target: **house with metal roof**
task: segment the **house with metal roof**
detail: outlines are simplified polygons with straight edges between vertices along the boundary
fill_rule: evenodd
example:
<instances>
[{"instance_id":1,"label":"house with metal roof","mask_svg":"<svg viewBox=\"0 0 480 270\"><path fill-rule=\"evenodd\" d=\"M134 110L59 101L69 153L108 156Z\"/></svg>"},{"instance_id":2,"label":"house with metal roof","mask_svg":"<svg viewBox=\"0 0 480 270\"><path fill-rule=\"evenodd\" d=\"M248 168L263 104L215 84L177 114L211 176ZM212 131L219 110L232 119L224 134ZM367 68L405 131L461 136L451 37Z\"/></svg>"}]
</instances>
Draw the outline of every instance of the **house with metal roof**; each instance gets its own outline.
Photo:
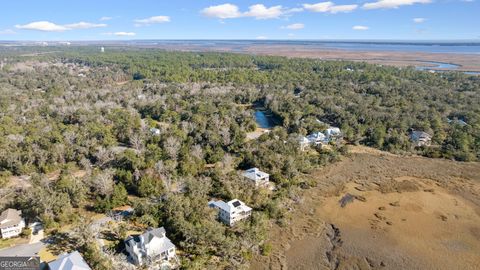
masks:
<instances>
[{"instance_id":1,"label":"house with metal roof","mask_svg":"<svg viewBox=\"0 0 480 270\"><path fill-rule=\"evenodd\" d=\"M67 254L60 255L57 259L48 263L48 269L53 270L92 270L89 266L78 251L74 251L74 252Z\"/></svg>"},{"instance_id":2,"label":"house with metal roof","mask_svg":"<svg viewBox=\"0 0 480 270\"><path fill-rule=\"evenodd\" d=\"M237 222L241 220L245 219L251 216L252 209L246 205L241 200L235 199L228 202L220 201L222 200L216 201L211 201L207 204L211 207L219 210L218 217L220 221L227 225L232 226Z\"/></svg>"},{"instance_id":3,"label":"house with metal roof","mask_svg":"<svg viewBox=\"0 0 480 270\"><path fill-rule=\"evenodd\" d=\"M310 144L318 145L323 144L329 143L328 142L327 138L324 133L320 132L315 132L305 137L309 140Z\"/></svg>"},{"instance_id":4,"label":"house with metal roof","mask_svg":"<svg viewBox=\"0 0 480 270\"><path fill-rule=\"evenodd\" d=\"M268 184L269 182L269 174L259 170L258 168L253 168L246 170L243 174L244 178L248 180L253 182L256 187L260 186L264 186Z\"/></svg>"},{"instance_id":5,"label":"house with metal roof","mask_svg":"<svg viewBox=\"0 0 480 270\"><path fill-rule=\"evenodd\" d=\"M431 143L432 136L426 132L413 130L410 134L410 138L414 145L419 147L422 146L429 146Z\"/></svg>"},{"instance_id":6,"label":"house with metal roof","mask_svg":"<svg viewBox=\"0 0 480 270\"><path fill-rule=\"evenodd\" d=\"M336 137L342 136L341 135L341 130L337 127L330 127L326 129L325 132L326 137L330 139L330 140Z\"/></svg>"},{"instance_id":7,"label":"house with metal roof","mask_svg":"<svg viewBox=\"0 0 480 270\"><path fill-rule=\"evenodd\" d=\"M9 208L4 211L0 214L0 233L2 238L9 238L18 236L21 234L22 230L25 226L25 220L24 220L21 215L23 213L19 210L17 210Z\"/></svg>"},{"instance_id":8,"label":"house with metal roof","mask_svg":"<svg viewBox=\"0 0 480 270\"><path fill-rule=\"evenodd\" d=\"M132 263L138 265L160 263L168 262L176 257L176 248L169 238L166 237L166 230L161 226L160 228L151 229L140 235L128 237L125 241L126 252L127 252Z\"/></svg>"}]
</instances>

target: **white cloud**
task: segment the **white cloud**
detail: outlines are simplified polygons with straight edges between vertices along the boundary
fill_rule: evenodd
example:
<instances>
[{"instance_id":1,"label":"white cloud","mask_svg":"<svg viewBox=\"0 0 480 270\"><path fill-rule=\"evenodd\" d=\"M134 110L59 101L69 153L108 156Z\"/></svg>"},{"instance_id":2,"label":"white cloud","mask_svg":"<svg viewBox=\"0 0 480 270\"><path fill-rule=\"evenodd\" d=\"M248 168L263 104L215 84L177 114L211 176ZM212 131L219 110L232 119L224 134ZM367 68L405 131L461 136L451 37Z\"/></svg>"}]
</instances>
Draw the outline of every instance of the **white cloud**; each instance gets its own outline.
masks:
<instances>
[{"instance_id":1,"label":"white cloud","mask_svg":"<svg viewBox=\"0 0 480 270\"><path fill-rule=\"evenodd\" d=\"M155 16L151 17L143 19L137 19L133 21L136 23L135 26L144 26L153 24L164 23L170 22L170 17L168 16Z\"/></svg>"},{"instance_id":2,"label":"white cloud","mask_svg":"<svg viewBox=\"0 0 480 270\"><path fill-rule=\"evenodd\" d=\"M104 24L98 24L86 22L80 22L71 24L61 25L56 24L48 21L36 21L38 22L33 22L23 25L15 25L16 29L33 30L51 32L61 32L69 30L80 29L87 29L94 28L105 27L108 25Z\"/></svg>"},{"instance_id":3,"label":"white cloud","mask_svg":"<svg viewBox=\"0 0 480 270\"><path fill-rule=\"evenodd\" d=\"M364 31L369 29L369 27L360 25L357 25L352 27L353 30Z\"/></svg>"},{"instance_id":4,"label":"white cloud","mask_svg":"<svg viewBox=\"0 0 480 270\"><path fill-rule=\"evenodd\" d=\"M240 11L239 7L233 4L227 3L222 5L212 6L208 7L201 10L201 14L208 17L212 17L222 19L229 19L245 17L253 17L257 19L274 19L279 18L283 16L288 16L289 14L303 11L303 8L293 8L289 9L285 8L280 5L268 7L262 4L257 4L249 6L248 11L244 12Z\"/></svg>"},{"instance_id":5,"label":"white cloud","mask_svg":"<svg viewBox=\"0 0 480 270\"><path fill-rule=\"evenodd\" d=\"M286 26L281 27L282 29L297 30L303 29L306 26L302 23L293 23L295 24L291 24Z\"/></svg>"},{"instance_id":6,"label":"white cloud","mask_svg":"<svg viewBox=\"0 0 480 270\"><path fill-rule=\"evenodd\" d=\"M330 8L330 13L334 13L332 14L339 13L347 13L352 11L356 9L357 9L358 5L354 4L350 5L335 5Z\"/></svg>"},{"instance_id":7,"label":"white cloud","mask_svg":"<svg viewBox=\"0 0 480 270\"><path fill-rule=\"evenodd\" d=\"M33 22L23 25L15 25L16 29L33 30L43 31L50 32L60 32L64 31L69 30L67 27L60 25L47 21L36 21L38 22Z\"/></svg>"},{"instance_id":8,"label":"white cloud","mask_svg":"<svg viewBox=\"0 0 480 270\"><path fill-rule=\"evenodd\" d=\"M69 30L74 29L85 29L98 28L105 27L108 25L106 24L98 24L86 22L80 22L76 23L63 25Z\"/></svg>"},{"instance_id":9,"label":"white cloud","mask_svg":"<svg viewBox=\"0 0 480 270\"><path fill-rule=\"evenodd\" d=\"M288 9L285 13L293 13L305 11L304 10L303 8L290 8L292 9Z\"/></svg>"},{"instance_id":10,"label":"white cloud","mask_svg":"<svg viewBox=\"0 0 480 270\"><path fill-rule=\"evenodd\" d=\"M358 5L354 4L350 5L335 5L335 3L329 1L327 2L322 2L314 4L303 4L303 6L306 10L314 12L328 13L327 12L335 14L336 13L344 12L344 13L353 11L353 10L357 9Z\"/></svg>"},{"instance_id":11,"label":"white cloud","mask_svg":"<svg viewBox=\"0 0 480 270\"><path fill-rule=\"evenodd\" d=\"M421 4L425 4L430 3L433 1L431 0L380 0L376 2L365 3L363 6L364 9L385 9L398 8L401 6L408 5Z\"/></svg>"},{"instance_id":12,"label":"white cloud","mask_svg":"<svg viewBox=\"0 0 480 270\"><path fill-rule=\"evenodd\" d=\"M101 21L106 21L114 19L112 17L104 16L99 19Z\"/></svg>"},{"instance_id":13,"label":"white cloud","mask_svg":"<svg viewBox=\"0 0 480 270\"><path fill-rule=\"evenodd\" d=\"M200 12L205 16L210 17L214 17L222 19L237 18L242 16L242 14L239 10L238 6L232 4L226 3L228 4L224 4L215 6L211 6L207 8L205 8Z\"/></svg>"},{"instance_id":14,"label":"white cloud","mask_svg":"<svg viewBox=\"0 0 480 270\"><path fill-rule=\"evenodd\" d=\"M314 12L328 12L333 4L334 6L333 2L320 2L322 3L310 4L303 4L303 6L306 10Z\"/></svg>"},{"instance_id":15,"label":"white cloud","mask_svg":"<svg viewBox=\"0 0 480 270\"><path fill-rule=\"evenodd\" d=\"M415 23L422 23L426 21L426 19L424 18L414 18L413 21Z\"/></svg>"},{"instance_id":16,"label":"white cloud","mask_svg":"<svg viewBox=\"0 0 480 270\"><path fill-rule=\"evenodd\" d=\"M283 13L283 9L281 5L273 6L269 8L268 8L262 4L257 4L249 7L249 11L245 13L244 12L244 16L250 17L254 17L257 19L271 19L280 17Z\"/></svg>"},{"instance_id":17,"label":"white cloud","mask_svg":"<svg viewBox=\"0 0 480 270\"><path fill-rule=\"evenodd\" d=\"M10 29L3 29L5 30L0 30L0 35L11 35L16 34L16 32Z\"/></svg>"},{"instance_id":18,"label":"white cloud","mask_svg":"<svg viewBox=\"0 0 480 270\"><path fill-rule=\"evenodd\" d=\"M256 39L259 40L265 40L269 38L265 36L264 36L257 36Z\"/></svg>"},{"instance_id":19,"label":"white cloud","mask_svg":"<svg viewBox=\"0 0 480 270\"><path fill-rule=\"evenodd\" d=\"M115 33L110 33L116 36L134 36L137 34L133 32L113 32Z\"/></svg>"}]
</instances>

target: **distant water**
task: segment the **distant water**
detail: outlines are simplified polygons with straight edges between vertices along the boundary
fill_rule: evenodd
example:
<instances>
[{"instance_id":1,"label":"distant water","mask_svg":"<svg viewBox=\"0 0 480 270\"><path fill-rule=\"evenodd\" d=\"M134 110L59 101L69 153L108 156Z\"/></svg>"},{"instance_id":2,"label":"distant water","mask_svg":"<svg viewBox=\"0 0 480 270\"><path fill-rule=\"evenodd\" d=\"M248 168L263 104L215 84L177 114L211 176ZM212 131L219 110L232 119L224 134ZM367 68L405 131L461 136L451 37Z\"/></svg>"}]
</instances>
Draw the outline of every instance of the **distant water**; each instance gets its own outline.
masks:
<instances>
[{"instance_id":1,"label":"distant water","mask_svg":"<svg viewBox=\"0 0 480 270\"><path fill-rule=\"evenodd\" d=\"M346 42L340 43L326 43L325 46L331 48L343 49L347 50L368 51L387 51L416 52L439 53L452 53L475 54L480 54L480 43L373 43L351 42Z\"/></svg>"},{"instance_id":2,"label":"distant water","mask_svg":"<svg viewBox=\"0 0 480 270\"><path fill-rule=\"evenodd\" d=\"M322 49L328 48L350 50L363 51L390 51L444 53L480 54L480 41L459 42L453 41L392 41L313 41L291 40L265 40L261 41L253 40L138 40L130 42L139 45L151 45L155 46L168 45L188 45L209 48L222 46L231 48L235 51L241 51L248 46L257 45L283 45L300 46L315 49Z\"/></svg>"},{"instance_id":3,"label":"distant water","mask_svg":"<svg viewBox=\"0 0 480 270\"><path fill-rule=\"evenodd\" d=\"M459 65L449 63L437 62L425 62L421 61L420 63L427 64L431 64L435 66L424 66L418 65L414 68L417 70L427 71L431 70L436 71L446 71L444 70L454 71L460 67ZM465 71L462 73L469 75L480 75L480 72L472 71Z\"/></svg>"},{"instance_id":4,"label":"distant water","mask_svg":"<svg viewBox=\"0 0 480 270\"><path fill-rule=\"evenodd\" d=\"M458 65L449 63L437 62L421 62L425 64L431 64L436 66L416 66L416 69L419 70L428 70L443 69L454 70L458 68L460 66Z\"/></svg>"}]
</instances>

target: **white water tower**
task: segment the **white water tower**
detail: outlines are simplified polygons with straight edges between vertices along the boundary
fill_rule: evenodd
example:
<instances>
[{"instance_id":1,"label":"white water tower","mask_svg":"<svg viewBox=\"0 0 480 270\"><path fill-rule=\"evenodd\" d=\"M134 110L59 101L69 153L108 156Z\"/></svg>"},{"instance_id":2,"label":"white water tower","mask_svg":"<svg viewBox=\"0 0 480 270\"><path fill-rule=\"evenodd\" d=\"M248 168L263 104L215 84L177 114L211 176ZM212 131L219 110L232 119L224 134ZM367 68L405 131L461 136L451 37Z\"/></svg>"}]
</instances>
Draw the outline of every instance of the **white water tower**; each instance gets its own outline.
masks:
<instances>
[{"instance_id":1,"label":"white water tower","mask_svg":"<svg viewBox=\"0 0 480 270\"><path fill-rule=\"evenodd\" d=\"M105 48L103 47L101 47L101 52L104 53L105 52Z\"/></svg>"}]
</instances>

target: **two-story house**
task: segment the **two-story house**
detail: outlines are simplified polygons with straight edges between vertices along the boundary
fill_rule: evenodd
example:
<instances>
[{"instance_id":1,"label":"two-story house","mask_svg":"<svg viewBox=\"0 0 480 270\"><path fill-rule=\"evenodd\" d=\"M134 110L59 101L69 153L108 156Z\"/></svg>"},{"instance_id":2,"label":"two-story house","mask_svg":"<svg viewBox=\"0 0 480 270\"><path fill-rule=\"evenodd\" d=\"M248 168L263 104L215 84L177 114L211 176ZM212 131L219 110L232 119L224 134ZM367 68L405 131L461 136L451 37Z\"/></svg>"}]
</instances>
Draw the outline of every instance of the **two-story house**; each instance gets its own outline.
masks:
<instances>
[{"instance_id":1,"label":"two-story house","mask_svg":"<svg viewBox=\"0 0 480 270\"><path fill-rule=\"evenodd\" d=\"M269 185L268 184L269 182L269 174L259 170L258 168L253 168L246 170L243 174L244 178L252 182L256 187Z\"/></svg>"},{"instance_id":2,"label":"two-story house","mask_svg":"<svg viewBox=\"0 0 480 270\"><path fill-rule=\"evenodd\" d=\"M328 141L325 135L321 132L315 132L305 137L309 140L310 144L317 145L328 143Z\"/></svg>"},{"instance_id":3,"label":"two-story house","mask_svg":"<svg viewBox=\"0 0 480 270\"><path fill-rule=\"evenodd\" d=\"M125 241L126 252L128 253L129 257L134 264L139 265L167 262L176 257L176 246L167 238L165 229L162 227L160 228L151 229L140 235L128 237Z\"/></svg>"},{"instance_id":4,"label":"two-story house","mask_svg":"<svg viewBox=\"0 0 480 270\"><path fill-rule=\"evenodd\" d=\"M8 238L15 237L21 234L22 230L25 226L25 221L21 216L21 212L20 210L10 209L10 208L3 211L0 215L0 233L2 238Z\"/></svg>"},{"instance_id":5,"label":"two-story house","mask_svg":"<svg viewBox=\"0 0 480 270\"><path fill-rule=\"evenodd\" d=\"M421 131L412 130L410 134L410 138L414 145L417 146L428 146L431 144L432 136L429 134L425 132Z\"/></svg>"},{"instance_id":6,"label":"two-story house","mask_svg":"<svg viewBox=\"0 0 480 270\"><path fill-rule=\"evenodd\" d=\"M209 201L208 205L219 210L218 216L220 220L226 225L233 226L237 222L241 220L245 219L251 216L252 209L239 200L235 199L228 202L221 201Z\"/></svg>"}]
</instances>

